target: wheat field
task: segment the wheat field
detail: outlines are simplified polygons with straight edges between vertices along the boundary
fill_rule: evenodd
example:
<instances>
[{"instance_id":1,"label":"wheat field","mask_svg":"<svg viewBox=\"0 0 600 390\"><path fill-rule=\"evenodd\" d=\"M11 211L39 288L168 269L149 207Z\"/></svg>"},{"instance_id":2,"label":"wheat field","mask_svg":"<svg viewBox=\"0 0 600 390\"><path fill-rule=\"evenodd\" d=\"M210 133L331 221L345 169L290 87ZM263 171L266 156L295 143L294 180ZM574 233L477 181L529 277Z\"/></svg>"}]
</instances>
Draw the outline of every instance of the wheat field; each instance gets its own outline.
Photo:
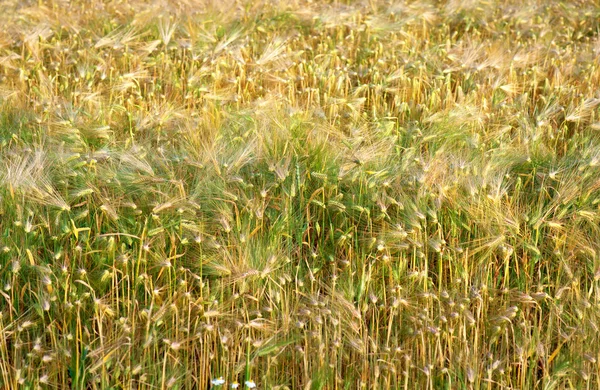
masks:
<instances>
[{"instance_id":1,"label":"wheat field","mask_svg":"<svg viewBox=\"0 0 600 390\"><path fill-rule=\"evenodd\" d=\"M600 389L600 5L593 1L437 0L410 1L208 0L153 1L131 0L4 0L0 5L0 377L0 389L203 389L210 388L305 389Z\"/></svg>"}]
</instances>

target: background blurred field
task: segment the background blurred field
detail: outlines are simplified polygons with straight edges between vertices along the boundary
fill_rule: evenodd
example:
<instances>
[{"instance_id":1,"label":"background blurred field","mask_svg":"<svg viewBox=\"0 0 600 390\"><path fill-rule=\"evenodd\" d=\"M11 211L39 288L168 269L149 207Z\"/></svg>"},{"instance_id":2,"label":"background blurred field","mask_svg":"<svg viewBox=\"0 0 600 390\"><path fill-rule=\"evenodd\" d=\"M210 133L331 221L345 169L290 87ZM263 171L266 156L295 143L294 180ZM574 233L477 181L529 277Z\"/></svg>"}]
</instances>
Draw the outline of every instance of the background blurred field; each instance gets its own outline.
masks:
<instances>
[{"instance_id":1,"label":"background blurred field","mask_svg":"<svg viewBox=\"0 0 600 390\"><path fill-rule=\"evenodd\" d=\"M235 382L253 381L259 389L534 388L600 388L600 115L600 6L591 1L244 1L2 1L0 27L0 389L202 389L221 376L227 389Z\"/></svg>"}]
</instances>

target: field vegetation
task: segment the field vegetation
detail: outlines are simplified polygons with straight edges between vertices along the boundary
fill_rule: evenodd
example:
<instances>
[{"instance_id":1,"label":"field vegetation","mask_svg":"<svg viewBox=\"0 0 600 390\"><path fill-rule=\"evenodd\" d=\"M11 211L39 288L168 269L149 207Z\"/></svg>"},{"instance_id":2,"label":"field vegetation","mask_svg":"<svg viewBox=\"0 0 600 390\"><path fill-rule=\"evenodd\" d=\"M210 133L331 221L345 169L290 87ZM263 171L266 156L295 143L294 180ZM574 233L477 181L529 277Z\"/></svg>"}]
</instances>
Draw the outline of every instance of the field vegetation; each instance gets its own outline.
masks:
<instances>
[{"instance_id":1,"label":"field vegetation","mask_svg":"<svg viewBox=\"0 0 600 390\"><path fill-rule=\"evenodd\" d=\"M470 0L427 1L191 0L163 1L3 0L0 19L0 389L192 389L246 387L265 389L600 389L600 6L594 1Z\"/></svg>"}]
</instances>

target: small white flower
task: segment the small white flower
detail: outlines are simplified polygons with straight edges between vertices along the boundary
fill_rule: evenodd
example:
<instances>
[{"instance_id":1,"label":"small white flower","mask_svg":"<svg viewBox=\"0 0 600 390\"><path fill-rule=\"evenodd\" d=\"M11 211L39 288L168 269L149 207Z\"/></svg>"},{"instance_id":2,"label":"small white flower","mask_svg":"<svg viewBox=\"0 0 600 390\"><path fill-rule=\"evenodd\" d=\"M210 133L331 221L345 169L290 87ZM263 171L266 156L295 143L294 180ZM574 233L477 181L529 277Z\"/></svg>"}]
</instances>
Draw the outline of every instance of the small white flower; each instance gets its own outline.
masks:
<instances>
[{"instance_id":1,"label":"small white flower","mask_svg":"<svg viewBox=\"0 0 600 390\"><path fill-rule=\"evenodd\" d=\"M220 386L224 384L225 383L225 379L224 381L223 377L218 377L220 378L214 379L211 382L211 384L214 386Z\"/></svg>"},{"instance_id":2,"label":"small white flower","mask_svg":"<svg viewBox=\"0 0 600 390\"><path fill-rule=\"evenodd\" d=\"M246 381L245 382L246 387L251 389L256 388L256 385L254 381L250 380Z\"/></svg>"},{"instance_id":3,"label":"small white flower","mask_svg":"<svg viewBox=\"0 0 600 390\"><path fill-rule=\"evenodd\" d=\"M231 386L232 389L236 389L239 388L240 384L236 381L232 383Z\"/></svg>"}]
</instances>

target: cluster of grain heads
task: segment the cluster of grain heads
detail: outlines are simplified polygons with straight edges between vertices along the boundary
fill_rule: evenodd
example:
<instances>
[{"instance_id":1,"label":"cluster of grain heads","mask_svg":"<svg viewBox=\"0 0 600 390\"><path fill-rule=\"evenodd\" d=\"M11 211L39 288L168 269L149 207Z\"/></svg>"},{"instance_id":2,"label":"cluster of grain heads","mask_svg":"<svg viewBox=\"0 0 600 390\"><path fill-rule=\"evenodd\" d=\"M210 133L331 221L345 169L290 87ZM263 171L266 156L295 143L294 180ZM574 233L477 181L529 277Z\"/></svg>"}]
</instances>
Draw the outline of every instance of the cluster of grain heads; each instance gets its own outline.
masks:
<instances>
[{"instance_id":1,"label":"cluster of grain heads","mask_svg":"<svg viewBox=\"0 0 600 390\"><path fill-rule=\"evenodd\" d=\"M7 1L0 21L0 123L0 332L0 387L13 388L376 388L593 387L600 379L598 347L599 236L598 70L598 7L591 3L488 1L330 3L299 1L289 3L241 0L236 2L166 2L162 4L85 2L29 4Z\"/></svg>"}]
</instances>

